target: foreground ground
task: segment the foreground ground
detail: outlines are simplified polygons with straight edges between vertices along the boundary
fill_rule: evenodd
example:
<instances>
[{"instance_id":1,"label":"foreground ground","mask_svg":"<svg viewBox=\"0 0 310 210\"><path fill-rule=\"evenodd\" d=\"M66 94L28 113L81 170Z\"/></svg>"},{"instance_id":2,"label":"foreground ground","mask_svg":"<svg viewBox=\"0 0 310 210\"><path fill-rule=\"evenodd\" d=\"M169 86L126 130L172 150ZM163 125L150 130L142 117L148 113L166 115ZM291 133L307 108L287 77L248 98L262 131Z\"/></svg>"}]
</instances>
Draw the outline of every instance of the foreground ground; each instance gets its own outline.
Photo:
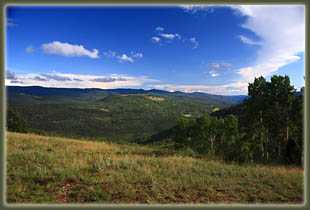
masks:
<instances>
[{"instance_id":1,"label":"foreground ground","mask_svg":"<svg viewBox=\"0 0 310 210\"><path fill-rule=\"evenodd\" d=\"M252 204L256 203L273 204L303 204L303 171L298 168L289 168L274 166L225 164L220 162L177 155L168 152L156 150L146 147L99 142L82 141L51 137L45 137L29 134L7 133L7 200L8 204L21 203L42 203L47 204L76 203L96 203L111 204L128 203L151 204L240 204Z\"/></svg>"}]
</instances>

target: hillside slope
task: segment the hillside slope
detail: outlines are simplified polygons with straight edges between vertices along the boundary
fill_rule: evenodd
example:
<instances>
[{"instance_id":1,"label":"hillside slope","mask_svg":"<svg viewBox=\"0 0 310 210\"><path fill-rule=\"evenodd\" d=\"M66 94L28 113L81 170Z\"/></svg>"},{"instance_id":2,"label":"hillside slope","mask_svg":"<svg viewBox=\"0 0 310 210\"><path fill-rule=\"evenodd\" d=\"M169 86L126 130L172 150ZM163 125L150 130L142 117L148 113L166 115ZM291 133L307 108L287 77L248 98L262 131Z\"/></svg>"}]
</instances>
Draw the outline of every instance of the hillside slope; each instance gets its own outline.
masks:
<instances>
[{"instance_id":1,"label":"hillside slope","mask_svg":"<svg viewBox=\"0 0 310 210\"><path fill-rule=\"evenodd\" d=\"M29 127L36 131L43 131L57 135L78 138L95 138L99 140L105 139L109 139L121 141L132 141L136 139L143 138L159 133L174 126L180 117L191 117L195 118L210 113L213 109L227 106L236 103L241 100L245 96L218 96L200 93L188 93L176 92L172 93L160 90L126 89L112 89L108 90L92 89L56 88L30 87L20 87L8 86L7 93L8 105L16 107L24 118Z\"/></svg>"},{"instance_id":2,"label":"hillside slope","mask_svg":"<svg viewBox=\"0 0 310 210\"><path fill-rule=\"evenodd\" d=\"M183 204L251 204L255 203L262 204L301 204L303 200L303 173L302 169L270 166L254 165L243 166L232 164L228 165L220 162L195 158L172 151L140 146L87 141L81 141L70 139L46 137L30 134L7 133L6 149L7 167L7 203L12 204L46 204L69 203L74 204L83 203L112 204L122 203L153 204Z\"/></svg>"}]
</instances>

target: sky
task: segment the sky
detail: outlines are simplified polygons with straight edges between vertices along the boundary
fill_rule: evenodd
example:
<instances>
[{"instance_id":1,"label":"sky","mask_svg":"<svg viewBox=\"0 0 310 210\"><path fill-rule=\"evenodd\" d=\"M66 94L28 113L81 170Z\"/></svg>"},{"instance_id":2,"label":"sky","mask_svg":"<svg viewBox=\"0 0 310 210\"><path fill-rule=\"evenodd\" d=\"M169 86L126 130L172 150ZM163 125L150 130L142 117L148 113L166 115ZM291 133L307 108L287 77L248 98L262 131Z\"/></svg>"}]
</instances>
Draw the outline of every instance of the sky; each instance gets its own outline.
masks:
<instances>
[{"instance_id":1,"label":"sky","mask_svg":"<svg viewBox=\"0 0 310 210\"><path fill-rule=\"evenodd\" d=\"M199 92L221 95L242 95L247 94L247 84L253 82L255 77L264 76L269 80L272 75L288 75L294 88L299 89L304 86L305 64L305 6L239 5L228 6L194 5L177 5L173 6L6 6L6 44L5 53L6 85L81 88L97 88L108 89L117 88L158 89L170 91Z\"/></svg>"}]
</instances>

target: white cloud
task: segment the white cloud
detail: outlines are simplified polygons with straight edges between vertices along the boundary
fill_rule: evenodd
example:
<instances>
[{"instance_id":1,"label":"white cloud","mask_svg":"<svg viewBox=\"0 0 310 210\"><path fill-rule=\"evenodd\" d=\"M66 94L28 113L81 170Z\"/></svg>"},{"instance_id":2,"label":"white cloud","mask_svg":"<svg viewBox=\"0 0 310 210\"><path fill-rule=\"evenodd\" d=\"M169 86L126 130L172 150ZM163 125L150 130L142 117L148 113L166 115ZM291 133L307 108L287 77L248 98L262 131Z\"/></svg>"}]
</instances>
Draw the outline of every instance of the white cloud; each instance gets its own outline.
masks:
<instances>
[{"instance_id":1,"label":"white cloud","mask_svg":"<svg viewBox=\"0 0 310 210\"><path fill-rule=\"evenodd\" d=\"M126 54L122 54L122 56L117 56L118 60L121 62L134 62L134 61L130 56L129 58Z\"/></svg>"},{"instance_id":2,"label":"white cloud","mask_svg":"<svg viewBox=\"0 0 310 210\"><path fill-rule=\"evenodd\" d=\"M262 43L253 41L252 40L242 35L240 35L236 37L239 38L243 43L251 45L259 45Z\"/></svg>"},{"instance_id":3,"label":"white cloud","mask_svg":"<svg viewBox=\"0 0 310 210\"><path fill-rule=\"evenodd\" d=\"M183 43L187 40L188 40L194 44L194 45L193 49L197 48L199 44L196 38L192 38L190 39L184 38L178 33L162 33L160 32L164 30L162 30L158 29L162 27L158 27L156 28L158 32L157 36L152 37L152 41L156 43L159 43L160 46L162 46L162 42L161 41L166 39L166 43L172 43L172 40L177 39L183 42ZM161 40L160 36L161 37L163 38ZM160 37L158 37L159 35Z\"/></svg>"},{"instance_id":4,"label":"white cloud","mask_svg":"<svg viewBox=\"0 0 310 210\"><path fill-rule=\"evenodd\" d=\"M253 81L255 77L264 76L268 76L274 73L284 66L294 62L295 62L301 58L297 55L300 53L304 53L305 49L305 7L297 5L243 5L239 6L233 5L234 6L229 6L233 11L235 15L247 16L245 23L240 26L255 33L260 40L260 42L255 42L243 36L239 36L241 41L247 44L259 44L260 46L257 52L257 56L251 64L235 71L241 76L238 80L239 84L245 84ZM222 7L226 6L194 6L180 6L187 12L195 13L199 10L203 10L207 11L211 8Z\"/></svg>"},{"instance_id":5,"label":"white cloud","mask_svg":"<svg viewBox=\"0 0 310 210\"><path fill-rule=\"evenodd\" d=\"M180 35L176 33L175 36L176 37L179 39L183 38L180 36L182 35Z\"/></svg>"},{"instance_id":6,"label":"white cloud","mask_svg":"<svg viewBox=\"0 0 310 210\"><path fill-rule=\"evenodd\" d=\"M116 55L116 52L110 50L107 52L103 52L104 56L109 57L116 57L117 53Z\"/></svg>"},{"instance_id":7,"label":"white cloud","mask_svg":"<svg viewBox=\"0 0 310 210\"><path fill-rule=\"evenodd\" d=\"M214 62L207 65L208 72L204 72L210 74L211 77L215 77L223 74L231 73L231 70L232 64L231 64L227 62Z\"/></svg>"},{"instance_id":8,"label":"white cloud","mask_svg":"<svg viewBox=\"0 0 310 210\"><path fill-rule=\"evenodd\" d=\"M26 49L27 54L28 53L30 53L34 52L34 50L32 46L28 46Z\"/></svg>"},{"instance_id":9,"label":"white cloud","mask_svg":"<svg viewBox=\"0 0 310 210\"><path fill-rule=\"evenodd\" d=\"M211 8L213 7L209 5L210 6L202 5L181 5L178 7L180 7L185 10L185 12L191 13L193 14L200 10L212 10Z\"/></svg>"},{"instance_id":10,"label":"white cloud","mask_svg":"<svg viewBox=\"0 0 310 210\"><path fill-rule=\"evenodd\" d=\"M16 80L17 78L14 73L8 70L6 70L6 73L5 78L8 80Z\"/></svg>"},{"instance_id":11,"label":"white cloud","mask_svg":"<svg viewBox=\"0 0 310 210\"><path fill-rule=\"evenodd\" d=\"M91 58L99 58L98 53L100 52L96 49L92 49L94 50L90 51L86 49L81 45L74 45L67 43L62 43L58 41L55 41L50 43L44 44L42 44L42 48L44 53L51 54L56 54L69 57L82 56L87 56Z\"/></svg>"},{"instance_id":12,"label":"white cloud","mask_svg":"<svg viewBox=\"0 0 310 210\"><path fill-rule=\"evenodd\" d=\"M243 95L247 94L247 87L248 83L243 83L239 82L237 83L232 83L224 85L216 86L211 86L191 85L173 85L169 84L161 85L153 85L152 87L159 89L162 89L170 91L194 92L203 92L211 94L224 95Z\"/></svg>"},{"instance_id":13,"label":"white cloud","mask_svg":"<svg viewBox=\"0 0 310 210\"><path fill-rule=\"evenodd\" d=\"M152 41L155 42L160 42L161 39L158 37L152 37Z\"/></svg>"},{"instance_id":14,"label":"white cloud","mask_svg":"<svg viewBox=\"0 0 310 210\"><path fill-rule=\"evenodd\" d=\"M191 41L194 45L193 49L196 49L199 45L199 44L196 38L190 38L189 41L190 39L190 43Z\"/></svg>"},{"instance_id":15,"label":"white cloud","mask_svg":"<svg viewBox=\"0 0 310 210\"><path fill-rule=\"evenodd\" d=\"M132 57L138 58L142 58L143 56L143 54L141 53L131 52Z\"/></svg>"},{"instance_id":16,"label":"white cloud","mask_svg":"<svg viewBox=\"0 0 310 210\"><path fill-rule=\"evenodd\" d=\"M210 77L215 77L221 75L215 72L217 71L212 70L208 73L212 76Z\"/></svg>"},{"instance_id":17,"label":"white cloud","mask_svg":"<svg viewBox=\"0 0 310 210\"><path fill-rule=\"evenodd\" d=\"M155 31L164 31L164 28L162 27L157 27L156 26Z\"/></svg>"},{"instance_id":18,"label":"white cloud","mask_svg":"<svg viewBox=\"0 0 310 210\"><path fill-rule=\"evenodd\" d=\"M12 18L6 18L6 25L7 27L11 27L18 26L18 24L16 24L14 19Z\"/></svg>"},{"instance_id":19,"label":"white cloud","mask_svg":"<svg viewBox=\"0 0 310 210\"><path fill-rule=\"evenodd\" d=\"M245 81L253 81L254 77L258 77L259 75L267 76L275 72L280 68L284 66L300 59L300 58L297 54L305 51L305 11L304 6L238 6L240 7L233 7L243 15L248 16L247 22L241 26L254 32L257 36L261 38L261 47L258 51L258 55L253 64L245 67L238 70L237 73L241 75Z\"/></svg>"},{"instance_id":20,"label":"white cloud","mask_svg":"<svg viewBox=\"0 0 310 210\"><path fill-rule=\"evenodd\" d=\"M171 34L159 33L159 35L167 39L173 39L177 36L175 34Z\"/></svg>"},{"instance_id":21,"label":"white cloud","mask_svg":"<svg viewBox=\"0 0 310 210\"><path fill-rule=\"evenodd\" d=\"M182 36L181 35L177 33L173 34L161 33L159 33L159 35L167 39L170 39L171 40L175 38L182 39Z\"/></svg>"},{"instance_id":22,"label":"white cloud","mask_svg":"<svg viewBox=\"0 0 310 210\"><path fill-rule=\"evenodd\" d=\"M42 73L36 74L15 74L11 72L7 76L5 81L6 85L21 86L34 86L53 87L76 88L96 88L107 89L125 87L136 87L141 86L148 83L157 82L157 80L152 80L145 76L139 76L137 77L125 75L112 74L103 76L89 75L68 74L64 74L55 72L51 74Z\"/></svg>"},{"instance_id":23,"label":"white cloud","mask_svg":"<svg viewBox=\"0 0 310 210\"><path fill-rule=\"evenodd\" d=\"M134 60L133 58L142 58L143 56L143 54L141 53L139 53L131 51L131 57L130 57L124 53L121 55L119 55L115 52L110 50L107 52L103 52L103 53L106 57L117 58L119 62L132 62L133 64Z\"/></svg>"}]
</instances>

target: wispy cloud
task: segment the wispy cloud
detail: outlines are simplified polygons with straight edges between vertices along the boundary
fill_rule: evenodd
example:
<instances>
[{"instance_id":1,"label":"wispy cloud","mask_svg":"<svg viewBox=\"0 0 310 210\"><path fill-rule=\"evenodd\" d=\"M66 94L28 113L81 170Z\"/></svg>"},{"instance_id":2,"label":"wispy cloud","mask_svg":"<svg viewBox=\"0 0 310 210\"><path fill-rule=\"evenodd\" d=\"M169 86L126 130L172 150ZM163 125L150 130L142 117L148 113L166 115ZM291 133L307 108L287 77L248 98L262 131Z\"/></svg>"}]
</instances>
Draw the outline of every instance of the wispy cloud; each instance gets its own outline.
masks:
<instances>
[{"instance_id":1,"label":"wispy cloud","mask_svg":"<svg viewBox=\"0 0 310 210\"><path fill-rule=\"evenodd\" d=\"M110 50L107 52L103 52L104 56L109 57L116 57L117 53L116 55L116 52Z\"/></svg>"},{"instance_id":2,"label":"wispy cloud","mask_svg":"<svg viewBox=\"0 0 310 210\"><path fill-rule=\"evenodd\" d=\"M197 48L199 44L196 38L189 38L191 39L184 38L178 33L163 33L161 32L165 30L161 27L157 27L155 30L157 33L157 35L152 37L152 42L157 43L161 46L162 46L163 42L161 41L167 41L164 43L172 43L173 40L181 40L183 43L188 40L192 43L194 44L194 45L193 49Z\"/></svg>"},{"instance_id":3,"label":"wispy cloud","mask_svg":"<svg viewBox=\"0 0 310 210\"><path fill-rule=\"evenodd\" d=\"M26 49L27 54L28 53L30 53L34 52L34 48L32 46L28 46Z\"/></svg>"},{"instance_id":4,"label":"wispy cloud","mask_svg":"<svg viewBox=\"0 0 310 210\"><path fill-rule=\"evenodd\" d=\"M130 56L129 58L126 54L122 54L122 56L117 56L118 60L121 62L134 62L134 61Z\"/></svg>"},{"instance_id":5,"label":"wispy cloud","mask_svg":"<svg viewBox=\"0 0 310 210\"><path fill-rule=\"evenodd\" d=\"M32 79L38 81L47 81L49 80L45 78L40 76L36 76Z\"/></svg>"},{"instance_id":6,"label":"wispy cloud","mask_svg":"<svg viewBox=\"0 0 310 210\"><path fill-rule=\"evenodd\" d=\"M132 52L131 51L131 55L136 58L142 58L143 56L143 54L142 53Z\"/></svg>"},{"instance_id":7,"label":"wispy cloud","mask_svg":"<svg viewBox=\"0 0 310 210\"><path fill-rule=\"evenodd\" d=\"M191 38L189 39L191 43L192 42L194 44L193 49L196 49L199 45L199 44L196 38Z\"/></svg>"},{"instance_id":8,"label":"wispy cloud","mask_svg":"<svg viewBox=\"0 0 310 210\"><path fill-rule=\"evenodd\" d=\"M15 23L15 19L11 18L6 18L6 26L8 27L12 27L17 26L19 25Z\"/></svg>"},{"instance_id":9,"label":"wispy cloud","mask_svg":"<svg viewBox=\"0 0 310 210\"><path fill-rule=\"evenodd\" d=\"M113 74L101 76L95 75L64 74L55 72L51 74L39 74L15 74L11 72L6 76L6 85L10 85L21 86L19 85L28 86L34 86L34 85L46 87L54 87L77 88L100 88L105 89L125 87L136 87L151 83L158 82L157 80L150 79L145 76L133 76Z\"/></svg>"},{"instance_id":10,"label":"wispy cloud","mask_svg":"<svg viewBox=\"0 0 310 210\"><path fill-rule=\"evenodd\" d=\"M158 37L152 37L152 41L155 42L160 42L161 39Z\"/></svg>"},{"instance_id":11,"label":"wispy cloud","mask_svg":"<svg viewBox=\"0 0 310 210\"><path fill-rule=\"evenodd\" d=\"M246 37L241 35L238 37L243 43L253 45L261 45L257 52L257 56L251 64L234 71L241 76L235 83L247 85L248 82L252 82L256 76L268 76L274 73L284 66L294 62L300 59L297 53L304 53L305 47L305 7L297 5L243 5L239 6L235 5L231 6L218 6L186 5L181 7L185 12L194 13L198 11L210 11L211 8L215 9L218 7L230 7L235 15L246 16L247 18L245 22L241 27L253 32L260 40L258 43Z\"/></svg>"},{"instance_id":12,"label":"wispy cloud","mask_svg":"<svg viewBox=\"0 0 310 210\"><path fill-rule=\"evenodd\" d=\"M251 45L260 45L261 43L260 42L256 42L242 35L240 35L236 37L239 38L243 43Z\"/></svg>"},{"instance_id":13,"label":"wispy cloud","mask_svg":"<svg viewBox=\"0 0 310 210\"><path fill-rule=\"evenodd\" d=\"M164 28L159 26L160 27L156 27L155 30L156 31L164 31Z\"/></svg>"},{"instance_id":14,"label":"wispy cloud","mask_svg":"<svg viewBox=\"0 0 310 210\"><path fill-rule=\"evenodd\" d=\"M96 78L89 81L100 82L108 82L123 81L127 81L127 80L126 78L118 77L107 77L103 78Z\"/></svg>"},{"instance_id":15,"label":"wispy cloud","mask_svg":"<svg viewBox=\"0 0 310 210\"><path fill-rule=\"evenodd\" d=\"M245 67L238 70L237 73L240 74L245 81L252 81L256 77L261 76L259 75L267 76L279 70L279 68L296 61L301 58L296 54L304 52L305 46L305 10L304 6L242 6L233 8L237 10L243 15L248 16L247 22L241 26L254 32L257 36L261 38L261 46L257 53L258 55L253 64Z\"/></svg>"},{"instance_id":16,"label":"wispy cloud","mask_svg":"<svg viewBox=\"0 0 310 210\"><path fill-rule=\"evenodd\" d=\"M175 32L175 37L179 39L182 39L182 36L176 33Z\"/></svg>"},{"instance_id":17,"label":"wispy cloud","mask_svg":"<svg viewBox=\"0 0 310 210\"><path fill-rule=\"evenodd\" d=\"M224 74L231 73L231 70L232 64L227 62L214 62L207 65L207 71L204 73L208 73L211 77L221 76L220 75Z\"/></svg>"},{"instance_id":18,"label":"wispy cloud","mask_svg":"<svg viewBox=\"0 0 310 210\"><path fill-rule=\"evenodd\" d=\"M179 5L180 8L184 9L185 12L189 13L194 14L199 11L209 11L207 12L212 13L216 7L221 7L223 6L213 5Z\"/></svg>"},{"instance_id":19,"label":"wispy cloud","mask_svg":"<svg viewBox=\"0 0 310 210\"><path fill-rule=\"evenodd\" d=\"M91 58L99 58L98 54L99 52L98 50L94 48L92 51L90 51L86 49L81 45L74 45L67 43L62 43L58 41L54 41L54 42L43 44L42 45L43 52L47 54L56 54L68 57L74 57L87 56Z\"/></svg>"},{"instance_id":20,"label":"wispy cloud","mask_svg":"<svg viewBox=\"0 0 310 210\"><path fill-rule=\"evenodd\" d=\"M107 52L103 52L103 53L106 57L117 58L119 62L123 63L124 62L129 62L133 63L134 61L133 57L134 58L142 58L143 56L143 54L141 53L139 53L131 51L131 57L128 55L124 53L123 53L120 55L119 55L115 52L110 50Z\"/></svg>"},{"instance_id":21,"label":"wispy cloud","mask_svg":"<svg viewBox=\"0 0 310 210\"><path fill-rule=\"evenodd\" d=\"M71 80L70 78L65 76L61 76L57 74L40 74L40 76L46 77L44 78L48 81L49 80L64 81L71 81Z\"/></svg>"},{"instance_id":22,"label":"wispy cloud","mask_svg":"<svg viewBox=\"0 0 310 210\"><path fill-rule=\"evenodd\" d=\"M174 34L160 33L159 33L159 35L167 39L173 39L177 36Z\"/></svg>"},{"instance_id":23,"label":"wispy cloud","mask_svg":"<svg viewBox=\"0 0 310 210\"><path fill-rule=\"evenodd\" d=\"M190 85L174 85L170 84L158 85L153 85L152 87L159 89L161 89L173 92L175 91L190 92L203 92L211 94L224 95L243 95L247 94L247 87L248 83L231 83L229 84L217 86L210 86Z\"/></svg>"}]
</instances>

